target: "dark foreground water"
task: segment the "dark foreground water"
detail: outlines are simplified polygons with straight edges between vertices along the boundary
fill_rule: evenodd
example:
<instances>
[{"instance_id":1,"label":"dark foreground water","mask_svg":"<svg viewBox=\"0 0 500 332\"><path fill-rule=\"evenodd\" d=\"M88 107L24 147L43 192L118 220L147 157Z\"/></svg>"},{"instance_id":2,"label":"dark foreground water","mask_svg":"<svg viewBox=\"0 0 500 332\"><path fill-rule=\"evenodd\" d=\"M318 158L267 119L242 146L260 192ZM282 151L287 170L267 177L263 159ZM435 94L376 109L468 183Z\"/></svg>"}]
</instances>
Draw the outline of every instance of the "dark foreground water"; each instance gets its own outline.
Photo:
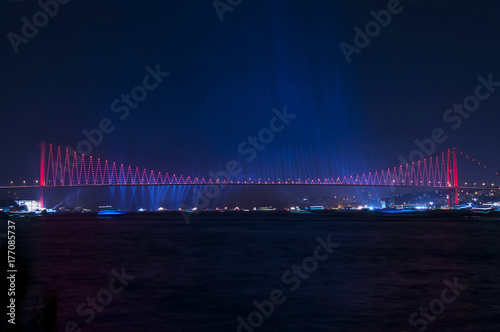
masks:
<instances>
[{"instance_id":1,"label":"dark foreground water","mask_svg":"<svg viewBox=\"0 0 500 332\"><path fill-rule=\"evenodd\" d=\"M84 215L16 221L18 270L17 283L17 327L22 331L49 331L55 314L56 331L194 331L496 331L500 331L500 219L395 217L390 218L264 214L219 214L193 217L188 226L179 215L127 215L113 220Z\"/></svg>"}]
</instances>

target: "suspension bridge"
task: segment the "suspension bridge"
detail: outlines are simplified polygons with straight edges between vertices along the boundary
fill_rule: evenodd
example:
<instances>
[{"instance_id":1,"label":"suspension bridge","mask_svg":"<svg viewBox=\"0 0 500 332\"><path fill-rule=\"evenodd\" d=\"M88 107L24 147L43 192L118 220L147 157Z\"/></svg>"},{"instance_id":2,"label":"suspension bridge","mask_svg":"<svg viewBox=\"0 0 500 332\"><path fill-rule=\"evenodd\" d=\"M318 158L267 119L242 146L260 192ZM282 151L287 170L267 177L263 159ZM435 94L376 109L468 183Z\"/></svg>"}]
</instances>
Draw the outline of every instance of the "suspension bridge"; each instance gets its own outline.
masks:
<instances>
[{"instance_id":1,"label":"suspension bridge","mask_svg":"<svg viewBox=\"0 0 500 332\"><path fill-rule=\"evenodd\" d=\"M320 179L269 179L265 181L240 178L231 179L225 178L203 178L171 174L164 172L144 169L82 154L78 155L76 151L71 152L67 149L62 149L49 144L41 143L40 176L37 185L20 185L0 186L1 189L40 188L40 202L43 207L44 188L71 187L100 187L123 186L154 186L219 185L277 185L355 186L380 187L412 187L445 189L449 190L448 201L449 205L458 204L459 189L480 190L500 190L500 187L492 187L458 186L457 156L468 159L496 175L500 173L483 165L467 155L454 149L450 149L445 153L407 164L365 173L346 176Z\"/></svg>"}]
</instances>

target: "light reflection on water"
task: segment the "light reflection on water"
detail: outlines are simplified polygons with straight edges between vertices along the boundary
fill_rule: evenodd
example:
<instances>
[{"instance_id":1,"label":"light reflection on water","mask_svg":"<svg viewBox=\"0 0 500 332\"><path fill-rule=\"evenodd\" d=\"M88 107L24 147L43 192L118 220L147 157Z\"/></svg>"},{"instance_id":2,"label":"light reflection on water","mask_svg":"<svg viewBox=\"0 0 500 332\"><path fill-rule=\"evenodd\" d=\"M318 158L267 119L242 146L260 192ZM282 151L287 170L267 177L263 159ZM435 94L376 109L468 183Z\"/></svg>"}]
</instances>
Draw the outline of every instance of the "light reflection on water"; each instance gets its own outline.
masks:
<instances>
[{"instance_id":1,"label":"light reflection on water","mask_svg":"<svg viewBox=\"0 0 500 332\"><path fill-rule=\"evenodd\" d=\"M417 331L408 322L409 316L440 296L444 280L456 278L469 287L428 326L428 331L500 331L499 307L496 303L500 290L499 246L500 224L496 221L458 220L421 220L365 221L341 221L329 216L312 216L258 215L254 217L235 215L196 216L188 226L180 216L157 215L129 215L114 219L99 219L87 216L39 221L18 221L18 255L26 259L29 281L25 304L25 320L33 313L32 304L50 292L57 293L57 323L60 331L68 321L75 321L83 331L236 331L238 315L246 318L255 308L252 302L269 299L271 290L280 289L287 298L256 331ZM318 263L318 268L293 292L282 280L283 273L312 254L317 244L316 237L326 238L330 233L333 242L342 244L327 260ZM112 270L122 271L136 277L104 307L89 325L84 321L88 316L76 313L78 305L107 287L113 277Z\"/></svg>"}]
</instances>

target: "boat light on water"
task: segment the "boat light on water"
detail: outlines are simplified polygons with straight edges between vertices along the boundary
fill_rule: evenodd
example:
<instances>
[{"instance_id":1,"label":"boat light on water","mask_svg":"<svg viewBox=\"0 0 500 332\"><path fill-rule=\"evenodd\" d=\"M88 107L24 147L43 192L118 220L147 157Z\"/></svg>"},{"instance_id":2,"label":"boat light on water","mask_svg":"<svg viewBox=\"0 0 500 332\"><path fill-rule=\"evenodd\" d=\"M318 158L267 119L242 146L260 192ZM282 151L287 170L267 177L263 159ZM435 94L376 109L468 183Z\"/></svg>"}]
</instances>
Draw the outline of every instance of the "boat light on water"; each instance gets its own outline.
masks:
<instances>
[{"instance_id":1,"label":"boat light on water","mask_svg":"<svg viewBox=\"0 0 500 332\"><path fill-rule=\"evenodd\" d=\"M117 210L106 210L104 211L100 211L99 210L98 215L103 216L107 216L122 215L127 213L125 211Z\"/></svg>"},{"instance_id":2,"label":"boat light on water","mask_svg":"<svg viewBox=\"0 0 500 332\"><path fill-rule=\"evenodd\" d=\"M123 211L118 209L114 209L110 206L99 206L98 216L114 216L126 214L126 211Z\"/></svg>"}]
</instances>

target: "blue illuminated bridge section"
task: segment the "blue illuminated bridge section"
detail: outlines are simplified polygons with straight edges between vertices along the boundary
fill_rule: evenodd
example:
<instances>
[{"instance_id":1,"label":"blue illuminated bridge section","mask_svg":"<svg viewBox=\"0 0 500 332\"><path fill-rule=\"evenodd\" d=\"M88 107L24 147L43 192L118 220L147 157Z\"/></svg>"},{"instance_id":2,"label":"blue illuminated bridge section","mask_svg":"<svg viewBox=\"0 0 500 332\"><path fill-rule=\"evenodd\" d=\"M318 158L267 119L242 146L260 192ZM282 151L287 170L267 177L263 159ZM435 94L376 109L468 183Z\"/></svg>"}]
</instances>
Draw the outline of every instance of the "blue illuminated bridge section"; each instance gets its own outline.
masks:
<instances>
[{"instance_id":1,"label":"blue illuminated bridge section","mask_svg":"<svg viewBox=\"0 0 500 332\"><path fill-rule=\"evenodd\" d=\"M56 147L50 144L47 154L43 143L40 166L40 179L37 185L20 185L0 186L1 189L13 188L68 187L100 187L123 186L175 186L198 185L277 185L284 186L288 185L299 186L366 186L389 187L412 187L454 189L487 190L499 190L499 187L472 186L458 187L457 155L461 156L498 175L498 173L488 168L467 155L453 149L439 155L427 158L410 164L400 165L376 171L346 176L321 179L273 179L231 178L228 173L222 172L220 178L202 178L171 174L165 172L142 169L90 156L79 155L75 152L70 153L68 149L62 150L60 146Z\"/></svg>"}]
</instances>

